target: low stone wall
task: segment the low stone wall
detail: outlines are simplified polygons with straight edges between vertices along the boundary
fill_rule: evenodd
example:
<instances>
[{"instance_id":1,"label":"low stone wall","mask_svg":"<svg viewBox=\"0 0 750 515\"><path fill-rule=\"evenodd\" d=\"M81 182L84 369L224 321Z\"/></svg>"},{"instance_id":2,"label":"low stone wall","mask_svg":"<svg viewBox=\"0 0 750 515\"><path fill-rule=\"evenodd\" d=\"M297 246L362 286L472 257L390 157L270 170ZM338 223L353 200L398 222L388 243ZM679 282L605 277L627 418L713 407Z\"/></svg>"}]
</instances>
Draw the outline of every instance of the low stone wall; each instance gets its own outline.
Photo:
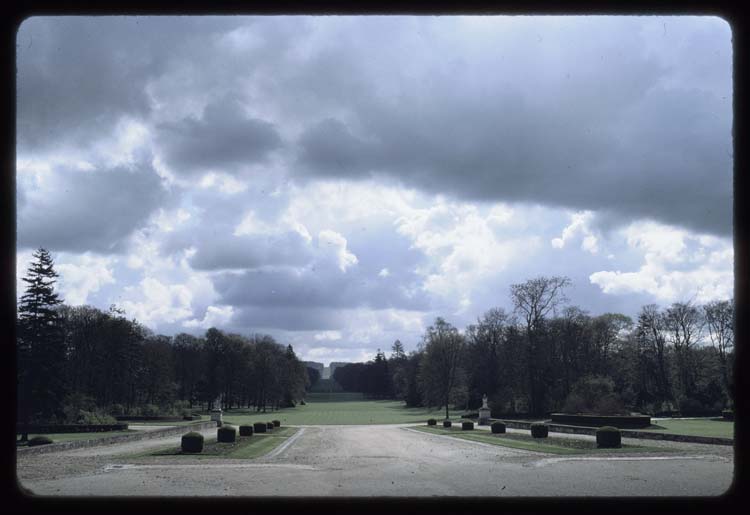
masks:
<instances>
[{"instance_id":1,"label":"low stone wall","mask_svg":"<svg viewBox=\"0 0 750 515\"><path fill-rule=\"evenodd\" d=\"M169 427L151 431L141 431L131 434L97 438L86 440L79 440L29 447L17 447L17 451L18 455L24 455L65 451L73 449L106 445L149 439L160 438L168 436L179 435L192 431L200 431L216 427L216 422L212 421L207 421L173 427Z\"/></svg>"},{"instance_id":2,"label":"low stone wall","mask_svg":"<svg viewBox=\"0 0 750 515\"><path fill-rule=\"evenodd\" d=\"M616 416L598 415L591 415L559 413L552 413L550 416L552 422L565 425L569 425L589 427L613 426L621 429L625 428L630 429L647 428L651 423L651 418L647 415Z\"/></svg>"},{"instance_id":3,"label":"low stone wall","mask_svg":"<svg viewBox=\"0 0 750 515\"><path fill-rule=\"evenodd\" d=\"M625 438L632 438L658 440L721 445L734 445L734 440L730 438L700 436L682 435L667 433L639 431L635 430L621 429L621 436ZM548 423L550 432L596 436L596 427L586 427L565 425ZM510 428L530 430L532 422L502 420L498 420L506 424L506 427Z\"/></svg>"}]
</instances>

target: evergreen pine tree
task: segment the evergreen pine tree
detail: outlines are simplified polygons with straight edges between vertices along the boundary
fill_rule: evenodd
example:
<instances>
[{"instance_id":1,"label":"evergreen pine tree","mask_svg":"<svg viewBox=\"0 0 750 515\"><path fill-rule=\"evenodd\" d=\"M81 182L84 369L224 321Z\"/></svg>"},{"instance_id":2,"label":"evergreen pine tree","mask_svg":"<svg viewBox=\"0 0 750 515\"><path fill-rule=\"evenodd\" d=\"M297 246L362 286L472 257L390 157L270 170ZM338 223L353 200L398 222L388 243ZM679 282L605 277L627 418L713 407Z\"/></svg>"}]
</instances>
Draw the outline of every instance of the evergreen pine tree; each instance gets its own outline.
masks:
<instances>
[{"instance_id":1,"label":"evergreen pine tree","mask_svg":"<svg viewBox=\"0 0 750 515\"><path fill-rule=\"evenodd\" d=\"M61 412L61 401L65 394L65 381L64 371L66 352L63 332L60 318L56 309L62 302L54 291L54 285L58 275L54 270L52 258L47 250L40 248L32 254L36 261L31 263L26 276L22 279L27 285L26 291L21 297L18 307L17 331L18 367L18 410L19 420L25 424L40 421L49 421Z\"/></svg>"}]
</instances>

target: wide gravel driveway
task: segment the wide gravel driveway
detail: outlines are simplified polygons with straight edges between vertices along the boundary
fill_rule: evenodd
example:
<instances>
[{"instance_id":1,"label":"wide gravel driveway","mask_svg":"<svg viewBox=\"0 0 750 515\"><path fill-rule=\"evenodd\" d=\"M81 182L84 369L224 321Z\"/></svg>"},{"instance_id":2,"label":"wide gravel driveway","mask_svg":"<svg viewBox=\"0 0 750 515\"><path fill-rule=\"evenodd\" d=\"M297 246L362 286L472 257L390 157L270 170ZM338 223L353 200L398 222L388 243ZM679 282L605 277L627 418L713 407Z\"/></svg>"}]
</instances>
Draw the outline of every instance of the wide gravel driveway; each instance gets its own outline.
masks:
<instances>
[{"instance_id":1,"label":"wide gravel driveway","mask_svg":"<svg viewBox=\"0 0 750 515\"><path fill-rule=\"evenodd\" d=\"M253 460L170 457L128 458L121 455L180 441L177 437L23 457L19 458L17 470L20 484L37 495L152 496L458 496L710 496L723 494L730 486L733 476L733 448L726 446L668 443L659 443L680 452L636 457L619 454L611 456L557 456L464 441L449 437L415 432L402 425L372 426L307 426L270 455ZM213 429L203 432L207 436L215 434Z\"/></svg>"}]
</instances>

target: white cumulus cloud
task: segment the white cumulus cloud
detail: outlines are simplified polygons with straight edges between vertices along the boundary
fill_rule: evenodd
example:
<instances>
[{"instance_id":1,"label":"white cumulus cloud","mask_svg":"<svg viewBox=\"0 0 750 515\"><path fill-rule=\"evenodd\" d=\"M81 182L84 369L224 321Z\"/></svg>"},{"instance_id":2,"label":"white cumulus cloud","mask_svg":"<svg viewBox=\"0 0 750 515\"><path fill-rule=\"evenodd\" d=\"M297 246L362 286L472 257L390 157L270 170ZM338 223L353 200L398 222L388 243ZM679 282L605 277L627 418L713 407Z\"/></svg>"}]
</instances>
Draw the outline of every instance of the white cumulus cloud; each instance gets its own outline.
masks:
<instances>
[{"instance_id":1,"label":"white cumulus cloud","mask_svg":"<svg viewBox=\"0 0 750 515\"><path fill-rule=\"evenodd\" d=\"M628 272L616 271L599 271L590 275L589 280L607 294L642 293L651 294L658 302L669 303L694 297L699 303L720 299L727 299L733 296L733 250L731 241L703 235L695 235L683 230L651 222L635 222L622 231L630 248L643 252L643 262L638 270Z\"/></svg>"}]
</instances>

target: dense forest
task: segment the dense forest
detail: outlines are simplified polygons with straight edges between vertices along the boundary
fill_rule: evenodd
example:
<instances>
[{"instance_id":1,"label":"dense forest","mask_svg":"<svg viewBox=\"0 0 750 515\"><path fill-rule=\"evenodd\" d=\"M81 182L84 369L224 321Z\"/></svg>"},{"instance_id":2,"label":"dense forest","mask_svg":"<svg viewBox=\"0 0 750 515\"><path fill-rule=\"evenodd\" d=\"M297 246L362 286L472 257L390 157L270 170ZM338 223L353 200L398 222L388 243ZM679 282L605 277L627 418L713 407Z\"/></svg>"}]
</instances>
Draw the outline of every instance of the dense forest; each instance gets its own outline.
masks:
<instances>
[{"instance_id":1,"label":"dense forest","mask_svg":"<svg viewBox=\"0 0 750 515\"><path fill-rule=\"evenodd\" d=\"M565 277L537 277L509 288L514 310L509 313L500 308L492 308L462 332L443 319L438 317L414 350L407 354L400 340L393 343L390 356L379 350L372 361L337 367L333 379L346 391L362 392L370 398L400 398L408 406L442 407L463 410L477 409L485 393L494 414L543 414L553 411L616 413L635 411L652 414L679 411L684 415L714 413L732 405L733 377L734 308L732 300L716 301L700 306L689 302L675 303L666 308L644 305L635 321L621 314L592 315L568 304L564 292L571 282ZM268 335L242 336L211 328L200 338L189 334L157 335L113 306L106 312L91 306L65 306L54 291L56 276L50 254L40 248L24 280L28 286L17 307L18 421L26 422L102 423L117 415L180 415L198 409L250 407L260 411L289 407L304 399L307 388L320 378L318 373L301 362L290 345L283 346Z\"/></svg>"},{"instance_id":2,"label":"dense forest","mask_svg":"<svg viewBox=\"0 0 750 515\"><path fill-rule=\"evenodd\" d=\"M201 337L184 334L169 336L155 334L136 321L127 319L114 305L106 312L90 306L67 306L61 302L54 291L55 273L49 253L40 248L26 277L27 289L19 302L17 326L18 402L18 420L24 422L103 423L118 415L182 415L201 408L212 409L218 401L221 408L252 407L259 411L292 406L303 398L309 379L305 368L290 345L284 346L268 335L259 334L248 336L226 333L212 327Z\"/></svg>"},{"instance_id":3,"label":"dense forest","mask_svg":"<svg viewBox=\"0 0 750 515\"><path fill-rule=\"evenodd\" d=\"M483 394L487 394L493 414L545 414L551 411L617 413L638 412L651 414L680 412L684 415L715 414L733 404L734 313L733 300L715 301L701 306L688 302L675 303L665 309L653 304L642 307L636 320L621 314L609 313L595 316L568 304L563 291L571 282L565 277L540 277L511 286L512 314L500 308L491 309L461 332L440 317L428 328L416 351L406 354L400 341L394 342L390 358L379 350L374 360L338 368L333 377L345 390L362 392L373 398L397 397L410 406L453 407L463 410L474 410L480 406Z\"/></svg>"}]
</instances>

